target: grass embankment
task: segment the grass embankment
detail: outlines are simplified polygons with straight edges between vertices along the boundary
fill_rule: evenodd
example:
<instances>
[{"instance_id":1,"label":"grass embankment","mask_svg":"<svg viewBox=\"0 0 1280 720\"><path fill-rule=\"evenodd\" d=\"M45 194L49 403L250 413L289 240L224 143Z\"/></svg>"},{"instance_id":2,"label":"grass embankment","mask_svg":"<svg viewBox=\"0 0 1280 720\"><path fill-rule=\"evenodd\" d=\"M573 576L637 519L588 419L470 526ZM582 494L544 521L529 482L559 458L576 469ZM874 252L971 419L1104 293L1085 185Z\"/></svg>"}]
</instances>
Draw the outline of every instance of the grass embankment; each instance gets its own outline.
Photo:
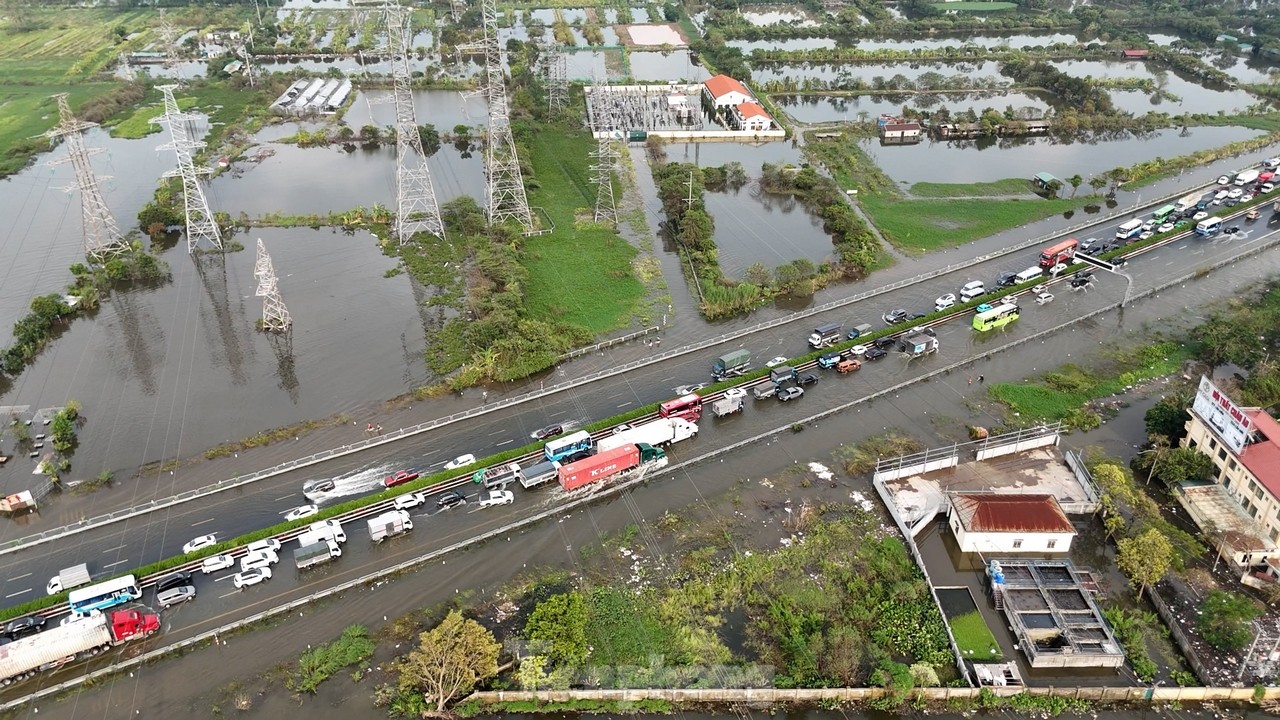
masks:
<instances>
[{"instance_id":1,"label":"grass embankment","mask_svg":"<svg viewBox=\"0 0 1280 720\"><path fill-rule=\"evenodd\" d=\"M631 270L637 250L611 228L591 221L595 198L589 166L595 143L584 131L547 131L537 133L529 142L538 185L529 192L529 204L542 207L557 227L552 234L530 238L525 241L524 265L529 273L526 295L526 309L532 316L558 320L587 328L596 334L623 326L639 311L646 290Z\"/></svg>"},{"instance_id":2,"label":"grass embankment","mask_svg":"<svg viewBox=\"0 0 1280 720\"><path fill-rule=\"evenodd\" d=\"M1000 661L1003 655L993 635L979 611L975 610L951 619L949 624L958 647L962 655L969 659L985 661Z\"/></svg>"},{"instance_id":3,"label":"grass embankment","mask_svg":"<svg viewBox=\"0 0 1280 720\"><path fill-rule=\"evenodd\" d=\"M145 105L135 109L132 113L111 125L111 135L116 138L133 139L139 139L165 130L165 126L152 120L164 115L163 101ZM190 96L174 97L180 109L186 112L196 106L196 99Z\"/></svg>"},{"instance_id":4,"label":"grass embankment","mask_svg":"<svg viewBox=\"0 0 1280 720\"><path fill-rule=\"evenodd\" d=\"M1088 197L1069 199L941 199L947 197L990 194L995 188L1006 189L1010 180L975 185L918 183L913 190L922 186L925 193L937 193L938 197L926 199L908 199L859 147L857 134L843 132L839 138L818 138L810 133L805 152L829 170L843 189L858 190L857 200L884 237L901 250L919 254L957 246L1080 207L1097 199Z\"/></svg>"},{"instance_id":5,"label":"grass embankment","mask_svg":"<svg viewBox=\"0 0 1280 720\"><path fill-rule=\"evenodd\" d=\"M919 198L946 198L988 196L1023 195L1033 198L1035 195L1028 180L1020 178L1007 178L998 181L967 183L947 183L919 182L911 185L908 191L910 195Z\"/></svg>"}]
</instances>

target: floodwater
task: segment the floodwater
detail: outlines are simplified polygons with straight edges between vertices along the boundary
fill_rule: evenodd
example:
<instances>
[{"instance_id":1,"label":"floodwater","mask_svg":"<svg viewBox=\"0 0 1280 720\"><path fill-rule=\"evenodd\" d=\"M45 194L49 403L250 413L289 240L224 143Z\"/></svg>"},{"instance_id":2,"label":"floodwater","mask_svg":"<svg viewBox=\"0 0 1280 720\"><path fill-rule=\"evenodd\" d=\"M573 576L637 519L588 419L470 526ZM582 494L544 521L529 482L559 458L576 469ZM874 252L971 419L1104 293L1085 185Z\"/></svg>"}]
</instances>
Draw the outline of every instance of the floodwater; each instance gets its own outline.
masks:
<instances>
[{"instance_id":1,"label":"floodwater","mask_svg":"<svg viewBox=\"0 0 1280 720\"><path fill-rule=\"evenodd\" d=\"M483 96L447 90L414 90L413 95L416 119L421 124L433 124L441 133L452 133L455 125L482 126L487 125L487 102ZM343 123L357 132L365 124L372 124L381 128L395 125L395 110L390 90L370 90L356 93L353 101L343 118Z\"/></svg>"},{"instance_id":2,"label":"floodwater","mask_svg":"<svg viewBox=\"0 0 1280 720\"><path fill-rule=\"evenodd\" d=\"M703 195L708 210L715 221L715 240L722 272L728 277L741 278L747 267L754 263L762 263L771 269L799 258L806 258L817 264L832 258L834 253L830 237L823 230L823 221L794 197L763 193L754 182L736 191L708 192ZM760 174L749 172L755 180Z\"/></svg>"},{"instance_id":3,"label":"floodwater","mask_svg":"<svg viewBox=\"0 0 1280 720\"><path fill-rule=\"evenodd\" d=\"M1011 84L1012 80L1000 74L998 61L979 61L974 62L893 64L865 63L766 63L753 68L752 77L755 82L766 82L771 80L816 78L828 82L846 78L874 82L877 77L888 81L899 76L914 82L927 73L935 73L947 77L962 75L971 82L983 81L992 84Z\"/></svg>"},{"instance_id":4,"label":"floodwater","mask_svg":"<svg viewBox=\"0 0 1280 720\"><path fill-rule=\"evenodd\" d=\"M815 27L819 24L805 13L778 8L765 8L753 11L740 10L740 15L751 25L763 27L767 26L784 24L799 27Z\"/></svg>"},{"instance_id":5,"label":"floodwater","mask_svg":"<svg viewBox=\"0 0 1280 720\"><path fill-rule=\"evenodd\" d=\"M694 64L686 50L680 49L666 53L649 51L643 52L633 51L628 54L630 74L635 81L667 81L674 80L681 81L700 82L710 77L710 73L702 66Z\"/></svg>"},{"instance_id":6,"label":"floodwater","mask_svg":"<svg viewBox=\"0 0 1280 720\"><path fill-rule=\"evenodd\" d=\"M837 96L795 95L775 95L776 102L796 121L808 124L819 124L837 122L866 122L884 114L898 114L904 106L924 111L945 108L955 113L971 110L980 115L985 109L992 108L1002 111L1008 106L1020 111L1022 116L1037 118L1042 116L1050 105L1044 99L1021 92L993 92L971 93L958 92L950 93L849 95Z\"/></svg>"},{"instance_id":7,"label":"floodwater","mask_svg":"<svg viewBox=\"0 0 1280 720\"><path fill-rule=\"evenodd\" d=\"M1061 43L1074 43L1078 41L1075 36L1062 33L1044 34L938 36L929 38L895 39L852 39L845 41L822 37L772 40L733 40L726 42L728 46L738 48L748 55L755 50L781 50L785 51L845 47L856 47L863 50L890 49L894 50L933 49L949 47L975 46L988 48L1003 47L1015 48L1045 46Z\"/></svg>"},{"instance_id":8,"label":"floodwater","mask_svg":"<svg viewBox=\"0 0 1280 720\"><path fill-rule=\"evenodd\" d=\"M955 183L990 181L1010 177L1028 177L1038 172L1048 172L1059 177L1069 177L1078 173L1085 177L1157 157L1173 157L1254 137L1258 132L1242 127L1192 127L1184 133L1177 129L1164 129L1139 138L1127 135L1117 140L1100 139L1086 142L1059 143L1051 138L1007 138L988 144L978 141L939 142L927 141L915 145L881 146L878 140L864 141L863 148L894 181L909 183L924 181Z\"/></svg>"},{"instance_id":9,"label":"floodwater","mask_svg":"<svg viewBox=\"0 0 1280 720\"><path fill-rule=\"evenodd\" d=\"M1157 110L1177 114L1184 112L1213 113L1220 111L1227 113L1239 112L1264 101L1243 90L1221 89L1212 89L1171 72L1152 72L1145 63L1114 61L1073 60L1051 63L1059 70L1074 77L1096 77L1152 79L1159 88L1176 96L1178 100L1164 102ZM1147 108L1132 112L1145 112Z\"/></svg>"},{"instance_id":10,"label":"floodwater","mask_svg":"<svg viewBox=\"0 0 1280 720\"><path fill-rule=\"evenodd\" d=\"M566 54L566 76L570 81L585 82L595 82L609 80L609 74L606 62L606 51L594 50L580 50Z\"/></svg>"}]
</instances>

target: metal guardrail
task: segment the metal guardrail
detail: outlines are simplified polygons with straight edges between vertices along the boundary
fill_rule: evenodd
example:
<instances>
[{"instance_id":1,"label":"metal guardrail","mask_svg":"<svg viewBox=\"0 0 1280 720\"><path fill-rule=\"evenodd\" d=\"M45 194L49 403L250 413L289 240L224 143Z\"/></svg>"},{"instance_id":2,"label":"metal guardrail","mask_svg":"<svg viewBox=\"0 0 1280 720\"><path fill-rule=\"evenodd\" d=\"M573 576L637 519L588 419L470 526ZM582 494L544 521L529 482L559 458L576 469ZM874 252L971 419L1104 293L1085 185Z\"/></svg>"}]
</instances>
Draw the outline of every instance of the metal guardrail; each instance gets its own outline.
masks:
<instances>
[{"instance_id":1,"label":"metal guardrail","mask_svg":"<svg viewBox=\"0 0 1280 720\"><path fill-rule=\"evenodd\" d=\"M180 504L204 496L240 487L268 478L381 445L581 386L602 379L665 361L833 310L911 285L965 269L1005 255L1014 253L1115 217L1118 213L1010 246L1003 249L853 295L706 340L592 373L561 383L475 408L283 463L243 476L238 476L140 506L123 509L6 542L0 545L0 555ZM1152 200L1156 204L1191 193L1189 191ZM1141 250L1148 251L1159 245Z\"/></svg>"},{"instance_id":2,"label":"metal guardrail","mask_svg":"<svg viewBox=\"0 0 1280 720\"><path fill-rule=\"evenodd\" d=\"M311 602L335 595L416 567L446 554L499 536L555 516L561 516L576 508L636 487L654 477L672 474L677 470L696 465L791 430L794 423L788 424L729 445L715 449L684 462L672 465L639 478L607 487L562 505L555 506L534 515L387 568L360 577L198 635L61 683L0 705L0 711L10 710L40 699L56 695L78 686L207 642L250 625L288 613ZM985 359L1120 308L1122 303L1117 302L1053 327L937 369L811 416L799 422L810 423L827 418L911 386L954 371L981 359ZM1215 269L1251 256L1280 243L1280 236L1273 240L1214 264ZM1141 297L1181 283L1202 272L1196 271L1144 292Z\"/></svg>"},{"instance_id":3,"label":"metal guardrail","mask_svg":"<svg viewBox=\"0 0 1280 720\"><path fill-rule=\"evenodd\" d=\"M555 361L558 363L595 352L645 336L661 330L660 326L655 325L619 337L613 338L591 345L578 348L570 351L559 356Z\"/></svg>"}]
</instances>

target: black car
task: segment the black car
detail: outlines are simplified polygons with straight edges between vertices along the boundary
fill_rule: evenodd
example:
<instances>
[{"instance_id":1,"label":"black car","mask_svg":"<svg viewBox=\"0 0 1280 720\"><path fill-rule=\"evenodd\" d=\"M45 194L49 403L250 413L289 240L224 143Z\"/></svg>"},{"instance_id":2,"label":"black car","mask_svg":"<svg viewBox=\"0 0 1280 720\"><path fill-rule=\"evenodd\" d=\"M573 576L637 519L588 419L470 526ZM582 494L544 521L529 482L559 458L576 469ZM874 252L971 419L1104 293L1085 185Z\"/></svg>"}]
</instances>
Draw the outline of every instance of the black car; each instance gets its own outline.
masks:
<instances>
[{"instance_id":1,"label":"black car","mask_svg":"<svg viewBox=\"0 0 1280 720\"><path fill-rule=\"evenodd\" d=\"M879 346L868 348L868 349L864 356L865 360L877 360L887 355L887 351Z\"/></svg>"},{"instance_id":2,"label":"black car","mask_svg":"<svg viewBox=\"0 0 1280 720\"><path fill-rule=\"evenodd\" d=\"M806 373L799 376L798 383L803 386L815 384L819 381L819 375L812 373Z\"/></svg>"},{"instance_id":3,"label":"black car","mask_svg":"<svg viewBox=\"0 0 1280 720\"><path fill-rule=\"evenodd\" d=\"M907 316L906 321L914 321L922 319L926 317L926 315L921 313L912 313Z\"/></svg>"},{"instance_id":4,"label":"black car","mask_svg":"<svg viewBox=\"0 0 1280 720\"><path fill-rule=\"evenodd\" d=\"M191 573L186 572L177 572L166 576L158 580L155 587L157 593L161 593L172 588L184 586L193 585Z\"/></svg>"},{"instance_id":5,"label":"black car","mask_svg":"<svg viewBox=\"0 0 1280 720\"><path fill-rule=\"evenodd\" d=\"M531 434L532 439L537 440L543 440L563 434L564 430L562 425L557 424L553 424L537 430Z\"/></svg>"},{"instance_id":6,"label":"black car","mask_svg":"<svg viewBox=\"0 0 1280 720\"><path fill-rule=\"evenodd\" d=\"M1233 226L1223 229L1224 234L1229 234L1227 235L1238 233L1241 229L1237 226Z\"/></svg>"},{"instance_id":7,"label":"black car","mask_svg":"<svg viewBox=\"0 0 1280 720\"><path fill-rule=\"evenodd\" d=\"M882 320L889 325L895 325L906 321L909 313L904 309L899 308L886 313L882 316Z\"/></svg>"},{"instance_id":8,"label":"black car","mask_svg":"<svg viewBox=\"0 0 1280 720\"><path fill-rule=\"evenodd\" d=\"M886 336L876 339L872 344L874 348L883 349L891 347L897 343L894 337Z\"/></svg>"},{"instance_id":9,"label":"black car","mask_svg":"<svg viewBox=\"0 0 1280 720\"><path fill-rule=\"evenodd\" d=\"M450 490L441 494L437 501L437 507L441 509L449 509L466 504L466 497L458 491Z\"/></svg>"},{"instance_id":10,"label":"black car","mask_svg":"<svg viewBox=\"0 0 1280 720\"><path fill-rule=\"evenodd\" d=\"M1008 272L1002 273L998 276L996 283L998 287L1008 287L1017 284L1017 273Z\"/></svg>"},{"instance_id":11,"label":"black car","mask_svg":"<svg viewBox=\"0 0 1280 720\"><path fill-rule=\"evenodd\" d=\"M1070 286L1073 288L1078 288L1086 286L1092 283L1092 277L1073 277L1070 282Z\"/></svg>"},{"instance_id":12,"label":"black car","mask_svg":"<svg viewBox=\"0 0 1280 720\"><path fill-rule=\"evenodd\" d=\"M18 618L9 622L5 627L5 635L12 639L16 640L25 636L42 631L45 627L47 621L45 617L37 615Z\"/></svg>"},{"instance_id":13,"label":"black car","mask_svg":"<svg viewBox=\"0 0 1280 720\"><path fill-rule=\"evenodd\" d=\"M1092 279L1095 273L1091 270L1086 269L1078 272L1073 276L1076 278Z\"/></svg>"}]
</instances>

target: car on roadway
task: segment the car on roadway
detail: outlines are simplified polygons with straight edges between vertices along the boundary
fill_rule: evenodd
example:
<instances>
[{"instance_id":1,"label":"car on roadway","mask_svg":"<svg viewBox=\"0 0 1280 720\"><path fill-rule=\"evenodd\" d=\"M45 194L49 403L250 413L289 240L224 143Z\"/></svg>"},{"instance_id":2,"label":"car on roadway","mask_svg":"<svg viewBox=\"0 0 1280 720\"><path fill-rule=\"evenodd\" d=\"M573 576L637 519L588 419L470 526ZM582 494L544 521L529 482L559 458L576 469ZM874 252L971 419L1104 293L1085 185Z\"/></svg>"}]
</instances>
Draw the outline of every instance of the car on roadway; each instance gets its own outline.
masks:
<instances>
[{"instance_id":1,"label":"car on roadway","mask_svg":"<svg viewBox=\"0 0 1280 720\"><path fill-rule=\"evenodd\" d=\"M257 568L266 567L276 564L279 560L278 556L275 552L269 551L255 551L247 554L240 559L240 569L242 572Z\"/></svg>"},{"instance_id":2,"label":"car on roadway","mask_svg":"<svg viewBox=\"0 0 1280 720\"><path fill-rule=\"evenodd\" d=\"M1095 237L1091 237L1081 242L1079 249L1082 252L1089 252L1093 247L1099 243L1099 238Z\"/></svg>"},{"instance_id":3,"label":"car on roadway","mask_svg":"<svg viewBox=\"0 0 1280 720\"><path fill-rule=\"evenodd\" d=\"M745 399L747 394L745 388L739 387L733 387L724 391L723 397L727 399Z\"/></svg>"},{"instance_id":4,"label":"car on roadway","mask_svg":"<svg viewBox=\"0 0 1280 720\"><path fill-rule=\"evenodd\" d=\"M1240 228L1237 226L1232 226L1226 228L1223 230L1224 234L1230 235L1240 232Z\"/></svg>"},{"instance_id":5,"label":"car on roadway","mask_svg":"<svg viewBox=\"0 0 1280 720\"><path fill-rule=\"evenodd\" d=\"M476 457L472 454L465 454L457 457L444 465L444 470L453 470L468 466L476 463Z\"/></svg>"},{"instance_id":6,"label":"car on roadway","mask_svg":"<svg viewBox=\"0 0 1280 720\"><path fill-rule=\"evenodd\" d=\"M1275 188L1275 183L1267 182L1260 187L1261 193L1268 193L1272 192Z\"/></svg>"},{"instance_id":7,"label":"car on roadway","mask_svg":"<svg viewBox=\"0 0 1280 720\"><path fill-rule=\"evenodd\" d=\"M786 364L790 360L784 356L776 356L765 363L766 368L772 368Z\"/></svg>"},{"instance_id":8,"label":"car on roadway","mask_svg":"<svg viewBox=\"0 0 1280 720\"><path fill-rule=\"evenodd\" d=\"M681 396L696 392L706 386L706 383L692 383L679 386L673 389L673 390L677 396Z\"/></svg>"},{"instance_id":9,"label":"car on roadway","mask_svg":"<svg viewBox=\"0 0 1280 720\"><path fill-rule=\"evenodd\" d=\"M1051 277L1055 277L1066 270L1069 266L1065 263L1061 263L1061 262L1054 265L1050 268L1049 273Z\"/></svg>"},{"instance_id":10,"label":"car on roadway","mask_svg":"<svg viewBox=\"0 0 1280 720\"><path fill-rule=\"evenodd\" d=\"M286 522L293 521L316 515L319 511L318 505L313 504L307 504L291 509L284 514L284 518Z\"/></svg>"},{"instance_id":11,"label":"car on roadway","mask_svg":"<svg viewBox=\"0 0 1280 720\"><path fill-rule=\"evenodd\" d=\"M158 593L174 588L193 584L192 579L192 575L188 572L176 572L159 579L155 584L155 588Z\"/></svg>"},{"instance_id":12,"label":"car on roadway","mask_svg":"<svg viewBox=\"0 0 1280 720\"><path fill-rule=\"evenodd\" d=\"M968 302L986 293L985 284L981 281L970 281L963 286L960 292L960 298L961 302Z\"/></svg>"},{"instance_id":13,"label":"car on roadway","mask_svg":"<svg viewBox=\"0 0 1280 720\"><path fill-rule=\"evenodd\" d=\"M1243 188L1236 187L1229 190L1227 197L1231 199L1237 199L1243 196L1244 192Z\"/></svg>"},{"instance_id":14,"label":"car on roadway","mask_svg":"<svg viewBox=\"0 0 1280 720\"><path fill-rule=\"evenodd\" d=\"M84 614L73 612L63 617L59 622L59 626L64 626L79 622L96 618L101 616L102 611L96 609Z\"/></svg>"},{"instance_id":15,"label":"car on roadway","mask_svg":"<svg viewBox=\"0 0 1280 720\"><path fill-rule=\"evenodd\" d=\"M426 492L415 492L396 497L393 501L393 507L398 510L406 510L424 504L427 500Z\"/></svg>"},{"instance_id":16,"label":"car on roadway","mask_svg":"<svg viewBox=\"0 0 1280 720\"><path fill-rule=\"evenodd\" d=\"M996 283L997 287L1008 287L1017 284L1017 273L1010 272L1006 272L1000 274L997 278Z\"/></svg>"},{"instance_id":17,"label":"car on roadway","mask_svg":"<svg viewBox=\"0 0 1280 720\"><path fill-rule=\"evenodd\" d=\"M1144 231L1138 235L1138 240L1143 241L1141 240L1146 240L1154 236L1155 233L1151 231Z\"/></svg>"},{"instance_id":18,"label":"car on roadway","mask_svg":"<svg viewBox=\"0 0 1280 720\"><path fill-rule=\"evenodd\" d=\"M328 478L314 479L305 481L303 487L303 494L308 495L325 492L329 492L335 490L335 480Z\"/></svg>"},{"instance_id":19,"label":"car on roadway","mask_svg":"<svg viewBox=\"0 0 1280 720\"><path fill-rule=\"evenodd\" d=\"M851 347L848 350L849 355L853 357L863 357L869 348L865 345L858 344Z\"/></svg>"},{"instance_id":20,"label":"car on roadway","mask_svg":"<svg viewBox=\"0 0 1280 720\"><path fill-rule=\"evenodd\" d=\"M1042 292L1036 295L1035 299L1036 305L1044 305L1053 301L1054 295L1046 292Z\"/></svg>"},{"instance_id":21,"label":"car on roadway","mask_svg":"<svg viewBox=\"0 0 1280 720\"><path fill-rule=\"evenodd\" d=\"M191 554L203 549L217 544L217 538L215 534L209 534L197 537L188 542L183 547L184 554Z\"/></svg>"},{"instance_id":22,"label":"car on roadway","mask_svg":"<svg viewBox=\"0 0 1280 720\"><path fill-rule=\"evenodd\" d=\"M384 486L389 488L409 482L418 478L420 473L412 470L401 470L385 478L383 482Z\"/></svg>"},{"instance_id":23,"label":"car on roadway","mask_svg":"<svg viewBox=\"0 0 1280 720\"><path fill-rule=\"evenodd\" d=\"M514 500L514 496L512 492L508 490L494 490L489 492L488 496L479 500L479 507L481 509L499 505L511 504Z\"/></svg>"},{"instance_id":24,"label":"car on roadway","mask_svg":"<svg viewBox=\"0 0 1280 720\"><path fill-rule=\"evenodd\" d=\"M948 293L938 297L935 301L935 312L939 312L952 307L956 304L956 295L953 293Z\"/></svg>"},{"instance_id":25,"label":"car on roadway","mask_svg":"<svg viewBox=\"0 0 1280 720\"><path fill-rule=\"evenodd\" d=\"M1209 217L1209 213L1204 211L1199 211L1194 214L1191 219L1198 222L1205 219Z\"/></svg>"},{"instance_id":26,"label":"car on roadway","mask_svg":"<svg viewBox=\"0 0 1280 720\"><path fill-rule=\"evenodd\" d=\"M229 554L221 554L205 558L201 565L201 570L204 574L208 574L233 567L235 564L235 559Z\"/></svg>"},{"instance_id":27,"label":"car on roadway","mask_svg":"<svg viewBox=\"0 0 1280 720\"><path fill-rule=\"evenodd\" d=\"M438 508L442 510L447 510L462 505L466 505L466 497L461 492L454 490L449 490L441 494L436 503Z\"/></svg>"},{"instance_id":28,"label":"car on roadway","mask_svg":"<svg viewBox=\"0 0 1280 720\"><path fill-rule=\"evenodd\" d=\"M818 383L820 378L816 373L806 373L799 376L797 382L802 386L812 385Z\"/></svg>"},{"instance_id":29,"label":"car on roadway","mask_svg":"<svg viewBox=\"0 0 1280 720\"><path fill-rule=\"evenodd\" d=\"M975 308L975 312L978 313L986 312L994 308L988 303L981 303Z\"/></svg>"},{"instance_id":30,"label":"car on roadway","mask_svg":"<svg viewBox=\"0 0 1280 720\"><path fill-rule=\"evenodd\" d=\"M1070 287L1077 289L1087 286L1093 282L1092 277L1081 277L1077 276L1072 278L1070 281Z\"/></svg>"},{"instance_id":31,"label":"car on roadway","mask_svg":"<svg viewBox=\"0 0 1280 720\"><path fill-rule=\"evenodd\" d=\"M885 336L875 340L872 344L874 348L884 349L892 347L897 343L896 339L890 336Z\"/></svg>"},{"instance_id":32,"label":"car on roadway","mask_svg":"<svg viewBox=\"0 0 1280 720\"><path fill-rule=\"evenodd\" d=\"M539 429L531 433L531 438L535 440L545 440L563 434L564 430L563 426L559 424L552 424Z\"/></svg>"},{"instance_id":33,"label":"car on roadway","mask_svg":"<svg viewBox=\"0 0 1280 720\"><path fill-rule=\"evenodd\" d=\"M884 357L888 354L885 349L878 347L871 347L864 356L866 360L873 361Z\"/></svg>"},{"instance_id":34,"label":"car on roadway","mask_svg":"<svg viewBox=\"0 0 1280 720\"><path fill-rule=\"evenodd\" d=\"M936 332L933 328L924 326L914 326L908 332L908 334L913 333L921 333L932 337L936 337Z\"/></svg>"},{"instance_id":35,"label":"car on roadway","mask_svg":"<svg viewBox=\"0 0 1280 720\"><path fill-rule=\"evenodd\" d=\"M157 599L158 605L162 608L166 608L194 599L196 592L194 585L182 585L170 588L158 594Z\"/></svg>"},{"instance_id":36,"label":"car on roadway","mask_svg":"<svg viewBox=\"0 0 1280 720\"><path fill-rule=\"evenodd\" d=\"M1217 184L1221 185L1225 185L1230 184L1231 178L1226 175L1221 175L1217 180Z\"/></svg>"},{"instance_id":37,"label":"car on roadway","mask_svg":"<svg viewBox=\"0 0 1280 720\"><path fill-rule=\"evenodd\" d=\"M43 616L39 615L32 615L21 617L11 621L5 626L4 632L6 636L14 640L33 634L40 632L44 629L47 623L47 619Z\"/></svg>"},{"instance_id":38,"label":"car on roadway","mask_svg":"<svg viewBox=\"0 0 1280 720\"><path fill-rule=\"evenodd\" d=\"M269 551L273 553L279 553L282 547L281 542L274 538L266 538L248 544L246 548L247 552Z\"/></svg>"},{"instance_id":39,"label":"car on roadway","mask_svg":"<svg viewBox=\"0 0 1280 720\"><path fill-rule=\"evenodd\" d=\"M233 584L237 589L241 589L245 587L255 585L268 580L272 577L272 570L268 567L262 567L254 569L243 571L233 576Z\"/></svg>"},{"instance_id":40,"label":"car on roadway","mask_svg":"<svg viewBox=\"0 0 1280 720\"><path fill-rule=\"evenodd\" d=\"M1175 229L1174 223L1167 222L1160 225L1157 229L1157 233L1164 233L1169 232Z\"/></svg>"},{"instance_id":41,"label":"car on roadway","mask_svg":"<svg viewBox=\"0 0 1280 720\"><path fill-rule=\"evenodd\" d=\"M766 399L774 396L777 391L777 386L771 382L765 382L754 386L752 390L752 395L758 400Z\"/></svg>"},{"instance_id":42,"label":"car on roadway","mask_svg":"<svg viewBox=\"0 0 1280 720\"><path fill-rule=\"evenodd\" d=\"M1229 191L1225 190L1222 190L1214 195L1213 199L1212 204L1220 204L1229 197Z\"/></svg>"},{"instance_id":43,"label":"car on roadway","mask_svg":"<svg viewBox=\"0 0 1280 720\"><path fill-rule=\"evenodd\" d=\"M908 317L908 311L902 308L898 308L882 314L882 320L888 325L895 325L906 321Z\"/></svg>"},{"instance_id":44,"label":"car on roadway","mask_svg":"<svg viewBox=\"0 0 1280 720\"><path fill-rule=\"evenodd\" d=\"M804 393L804 389L797 386L789 386L778 391L777 396L779 400L785 402L801 397Z\"/></svg>"}]
</instances>

